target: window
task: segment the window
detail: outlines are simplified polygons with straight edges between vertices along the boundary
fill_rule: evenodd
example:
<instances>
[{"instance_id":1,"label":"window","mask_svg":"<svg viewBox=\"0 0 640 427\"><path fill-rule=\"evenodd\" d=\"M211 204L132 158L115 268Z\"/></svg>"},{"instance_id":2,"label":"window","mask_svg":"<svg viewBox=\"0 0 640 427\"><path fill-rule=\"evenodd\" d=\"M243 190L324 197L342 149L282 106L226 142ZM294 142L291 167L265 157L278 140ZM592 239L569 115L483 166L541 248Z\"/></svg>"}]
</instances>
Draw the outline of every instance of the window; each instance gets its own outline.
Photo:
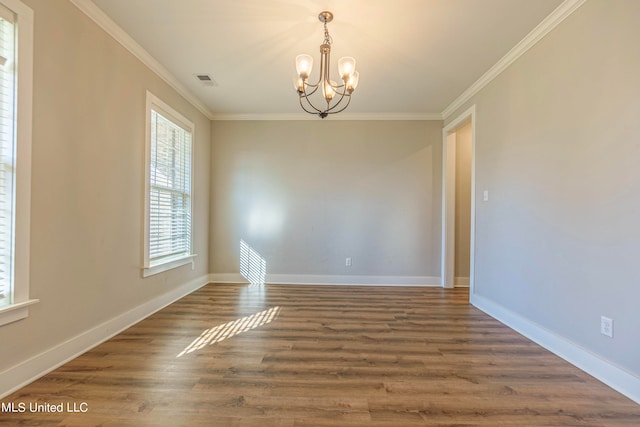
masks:
<instances>
[{"instance_id":1,"label":"window","mask_svg":"<svg viewBox=\"0 0 640 427\"><path fill-rule=\"evenodd\" d=\"M0 325L20 320L28 315L28 306L39 301L29 299L29 235L30 213L31 137L31 119L33 32L33 11L17 0L0 0Z\"/></svg>"},{"instance_id":2,"label":"window","mask_svg":"<svg viewBox=\"0 0 640 427\"><path fill-rule=\"evenodd\" d=\"M194 125L152 94L147 91L147 140L146 155L147 169L146 190L145 255L143 277L193 262L192 245L192 142Z\"/></svg>"}]
</instances>

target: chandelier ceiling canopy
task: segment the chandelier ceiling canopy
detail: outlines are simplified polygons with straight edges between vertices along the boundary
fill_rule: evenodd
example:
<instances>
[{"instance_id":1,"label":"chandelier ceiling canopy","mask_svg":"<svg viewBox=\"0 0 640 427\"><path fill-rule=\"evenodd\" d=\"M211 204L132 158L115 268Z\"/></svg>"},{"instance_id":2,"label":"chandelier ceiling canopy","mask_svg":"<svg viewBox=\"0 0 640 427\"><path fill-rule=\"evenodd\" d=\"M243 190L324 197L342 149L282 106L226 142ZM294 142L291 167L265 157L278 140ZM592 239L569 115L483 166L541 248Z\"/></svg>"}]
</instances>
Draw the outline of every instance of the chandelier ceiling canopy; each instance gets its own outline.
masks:
<instances>
[{"instance_id":1,"label":"chandelier ceiling canopy","mask_svg":"<svg viewBox=\"0 0 640 427\"><path fill-rule=\"evenodd\" d=\"M359 75L355 68L356 62L353 57L341 57L338 62L338 74L342 84L338 84L330 78L330 57L332 40L326 25L333 20L333 14L328 11L323 11L318 16L319 21L324 24L324 39L320 47L320 60L319 79L313 84L309 80L313 64L313 57L302 53L296 57L296 70L297 74L294 78L294 86L298 94L300 105L305 112L317 115L323 119L330 114L335 114L345 110L349 105L352 93L358 85Z\"/></svg>"}]
</instances>

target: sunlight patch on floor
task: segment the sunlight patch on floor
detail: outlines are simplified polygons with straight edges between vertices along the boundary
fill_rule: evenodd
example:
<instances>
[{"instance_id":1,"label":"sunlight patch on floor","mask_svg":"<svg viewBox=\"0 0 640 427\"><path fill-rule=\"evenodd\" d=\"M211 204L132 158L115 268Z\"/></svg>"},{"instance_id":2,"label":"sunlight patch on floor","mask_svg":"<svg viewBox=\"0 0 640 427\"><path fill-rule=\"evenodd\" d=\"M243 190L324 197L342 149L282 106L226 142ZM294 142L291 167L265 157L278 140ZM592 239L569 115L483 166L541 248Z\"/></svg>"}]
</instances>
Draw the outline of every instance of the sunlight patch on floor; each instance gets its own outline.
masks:
<instances>
[{"instance_id":1,"label":"sunlight patch on floor","mask_svg":"<svg viewBox=\"0 0 640 427\"><path fill-rule=\"evenodd\" d=\"M204 330L193 342L177 355L177 358L201 349L208 345L211 345L233 337L245 332L270 323L277 318L280 311L280 307L276 306L233 321Z\"/></svg>"}]
</instances>

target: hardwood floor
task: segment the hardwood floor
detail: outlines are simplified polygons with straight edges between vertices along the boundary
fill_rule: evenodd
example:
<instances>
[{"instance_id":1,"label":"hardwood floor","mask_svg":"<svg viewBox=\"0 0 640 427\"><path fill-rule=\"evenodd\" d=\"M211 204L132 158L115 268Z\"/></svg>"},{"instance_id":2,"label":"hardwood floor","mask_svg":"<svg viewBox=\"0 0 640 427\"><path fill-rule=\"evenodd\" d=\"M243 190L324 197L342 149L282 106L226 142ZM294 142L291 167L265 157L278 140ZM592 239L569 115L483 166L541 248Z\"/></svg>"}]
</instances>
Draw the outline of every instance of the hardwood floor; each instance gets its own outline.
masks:
<instances>
[{"instance_id":1,"label":"hardwood floor","mask_svg":"<svg viewBox=\"0 0 640 427\"><path fill-rule=\"evenodd\" d=\"M49 426L508 426L640 426L640 406L469 305L467 289L385 287L265 286L210 284L159 312L1 401L27 405L25 413L0 413L0 425ZM29 413L29 402L69 405L85 413Z\"/></svg>"}]
</instances>

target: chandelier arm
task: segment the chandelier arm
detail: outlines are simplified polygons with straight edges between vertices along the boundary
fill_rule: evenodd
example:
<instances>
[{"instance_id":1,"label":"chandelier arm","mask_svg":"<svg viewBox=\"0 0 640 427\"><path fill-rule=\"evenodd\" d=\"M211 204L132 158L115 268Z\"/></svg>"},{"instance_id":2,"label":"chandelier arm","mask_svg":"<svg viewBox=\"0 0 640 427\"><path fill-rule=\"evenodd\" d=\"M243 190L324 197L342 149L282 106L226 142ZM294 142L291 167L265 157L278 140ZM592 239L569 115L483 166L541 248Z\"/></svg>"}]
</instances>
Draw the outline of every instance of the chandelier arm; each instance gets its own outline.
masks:
<instances>
[{"instance_id":1,"label":"chandelier arm","mask_svg":"<svg viewBox=\"0 0 640 427\"><path fill-rule=\"evenodd\" d=\"M339 110L335 111L327 111L327 114L335 114L339 113L343 111L349 106L351 98L351 97L349 94L347 102L345 106ZM333 108L337 107L339 104L338 102ZM341 100L342 102L342 99Z\"/></svg>"},{"instance_id":2,"label":"chandelier arm","mask_svg":"<svg viewBox=\"0 0 640 427\"><path fill-rule=\"evenodd\" d=\"M309 98L311 96L317 91L319 87L319 83L316 85L306 85L314 88L314 90L309 93L306 92L306 90L299 94L300 102L302 107L305 112L312 114L317 114L310 111L303 106L302 101L303 96L306 101L306 103L318 113L334 114L342 111L346 109L350 102L351 98L351 94L347 93L346 87L343 91L336 91L336 94L340 96L340 99L331 106L331 101L327 101L327 107L323 110L319 109L313 104ZM345 97L347 97L348 101L346 105L337 111L332 111L340 105ZM330 86L334 88L338 88L345 87L345 85L331 85L329 81Z\"/></svg>"},{"instance_id":3,"label":"chandelier arm","mask_svg":"<svg viewBox=\"0 0 640 427\"><path fill-rule=\"evenodd\" d=\"M304 84L307 86L316 88L320 86L321 81L320 79L317 83L313 84L309 83L305 81Z\"/></svg>"},{"instance_id":4,"label":"chandelier arm","mask_svg":"<svg viewBox=\"0 0 640 427\"><path fill-rule=\"evenodd\" d=\"M310 101L307 97L306 94L300 94L299 99L300 105L302 109L306 112L310 114L313 114L322 113L322 111L315 107ZM306 108L305 107L302 101L303 96L309 106L315 110L315 113L314 111L310 111Z\"/></svg>"},{"instance_id":5,"label":"chandelier arm","mask_svg":"<svg viewBox=\"0 0 640 427\"><path fill-rule=\"evenodd\" d=\"M331 107L331 101L326 101L327 106L323 111L314 106L310 100L306 95L310 95L314 93L308 94L304 93L300 95L301 99L304 95L308 104L315 110L319 113L334 114L342 111L346 109L350 102L351 98L351 94L349 94L345 92L336 92L340 97ZM332 111L340 106L345 97L347 97L348 101L346 105L337 111ZM308 110L303 107L306 112L310 112Z\"/></svg>"},{"instance_id":6,"label":"chandelier arm","mask_svg":"<svg viewBox=\"0 0 640 427\"><path fill-rule=\"evenodd\" d=\"M343 86L339 86L338 88L334 88L335 93L338 95L343 96L349 96L351 95L346 88L342 91L336 90L335 89L338 89Z\"/></svg>"},{"instance_id":7,"label":"chandelier arm","mask_svg":"<svg viewBox=\"0 0 640 427\"><path fill-rule=\"evenodd\" d=\"M329 112L338 107L342 102L345 96L347 96L349 99L350 102L350 95L347 95L343 92L338 94L340 94L340 99L331 107L329 107L329 101L327 107L328 107L325 111L325 112Z\"/></svg>"},{"instance_id":8,"label":"chandelier arm","mask_svg":"<svg viewBox=\"0 0 640 427\"><path fill-rule=\"evenodd\" d=\"M330 87L331 86L330 71L331 70L330 65L331 59L330 54L331 56L330 47L329 49L326 53L325 66L324 72L325 70L325 81L329 83Z\"/></svg>"},{"instance_id":9,"label":"chandelier arm","mask_svg":"<svg viewBox=\"0 0 640 427\"><path fill-rule=\"evenodd\" d=\"M310 86L314 88L313 89L310 93L307 93L306 88L305 88L303 92L306 97L311 96L318 90L319 86Z\"/></svg>"},{"instance_id":10,"label":"chandelier arm","mask_svg":"<svg viewBox=\"0 0 640 427\"><path fill-rule=\"evenodd\" d=\"M301 100L303 96L309 106L315 110L319 113L323 112L313 104L309 98L309 96L314 94L318 89L317 87L309 94L307 94L306 89L300 96ZM305 110L305 111L309 112L306 110Z\"/></svg>"},{"instance_id":11,"label":"chandelier arm","mask_svg":"<svg viewBox=\"0 0 640 427\"><path fill-rule=\"evenodd\" d=\"M300 99L300 105L304 112L315 115L321 114L321 112L319 111L311 111L306 108L305 107L302 102Z\"/></svg>"}]
</instances>

